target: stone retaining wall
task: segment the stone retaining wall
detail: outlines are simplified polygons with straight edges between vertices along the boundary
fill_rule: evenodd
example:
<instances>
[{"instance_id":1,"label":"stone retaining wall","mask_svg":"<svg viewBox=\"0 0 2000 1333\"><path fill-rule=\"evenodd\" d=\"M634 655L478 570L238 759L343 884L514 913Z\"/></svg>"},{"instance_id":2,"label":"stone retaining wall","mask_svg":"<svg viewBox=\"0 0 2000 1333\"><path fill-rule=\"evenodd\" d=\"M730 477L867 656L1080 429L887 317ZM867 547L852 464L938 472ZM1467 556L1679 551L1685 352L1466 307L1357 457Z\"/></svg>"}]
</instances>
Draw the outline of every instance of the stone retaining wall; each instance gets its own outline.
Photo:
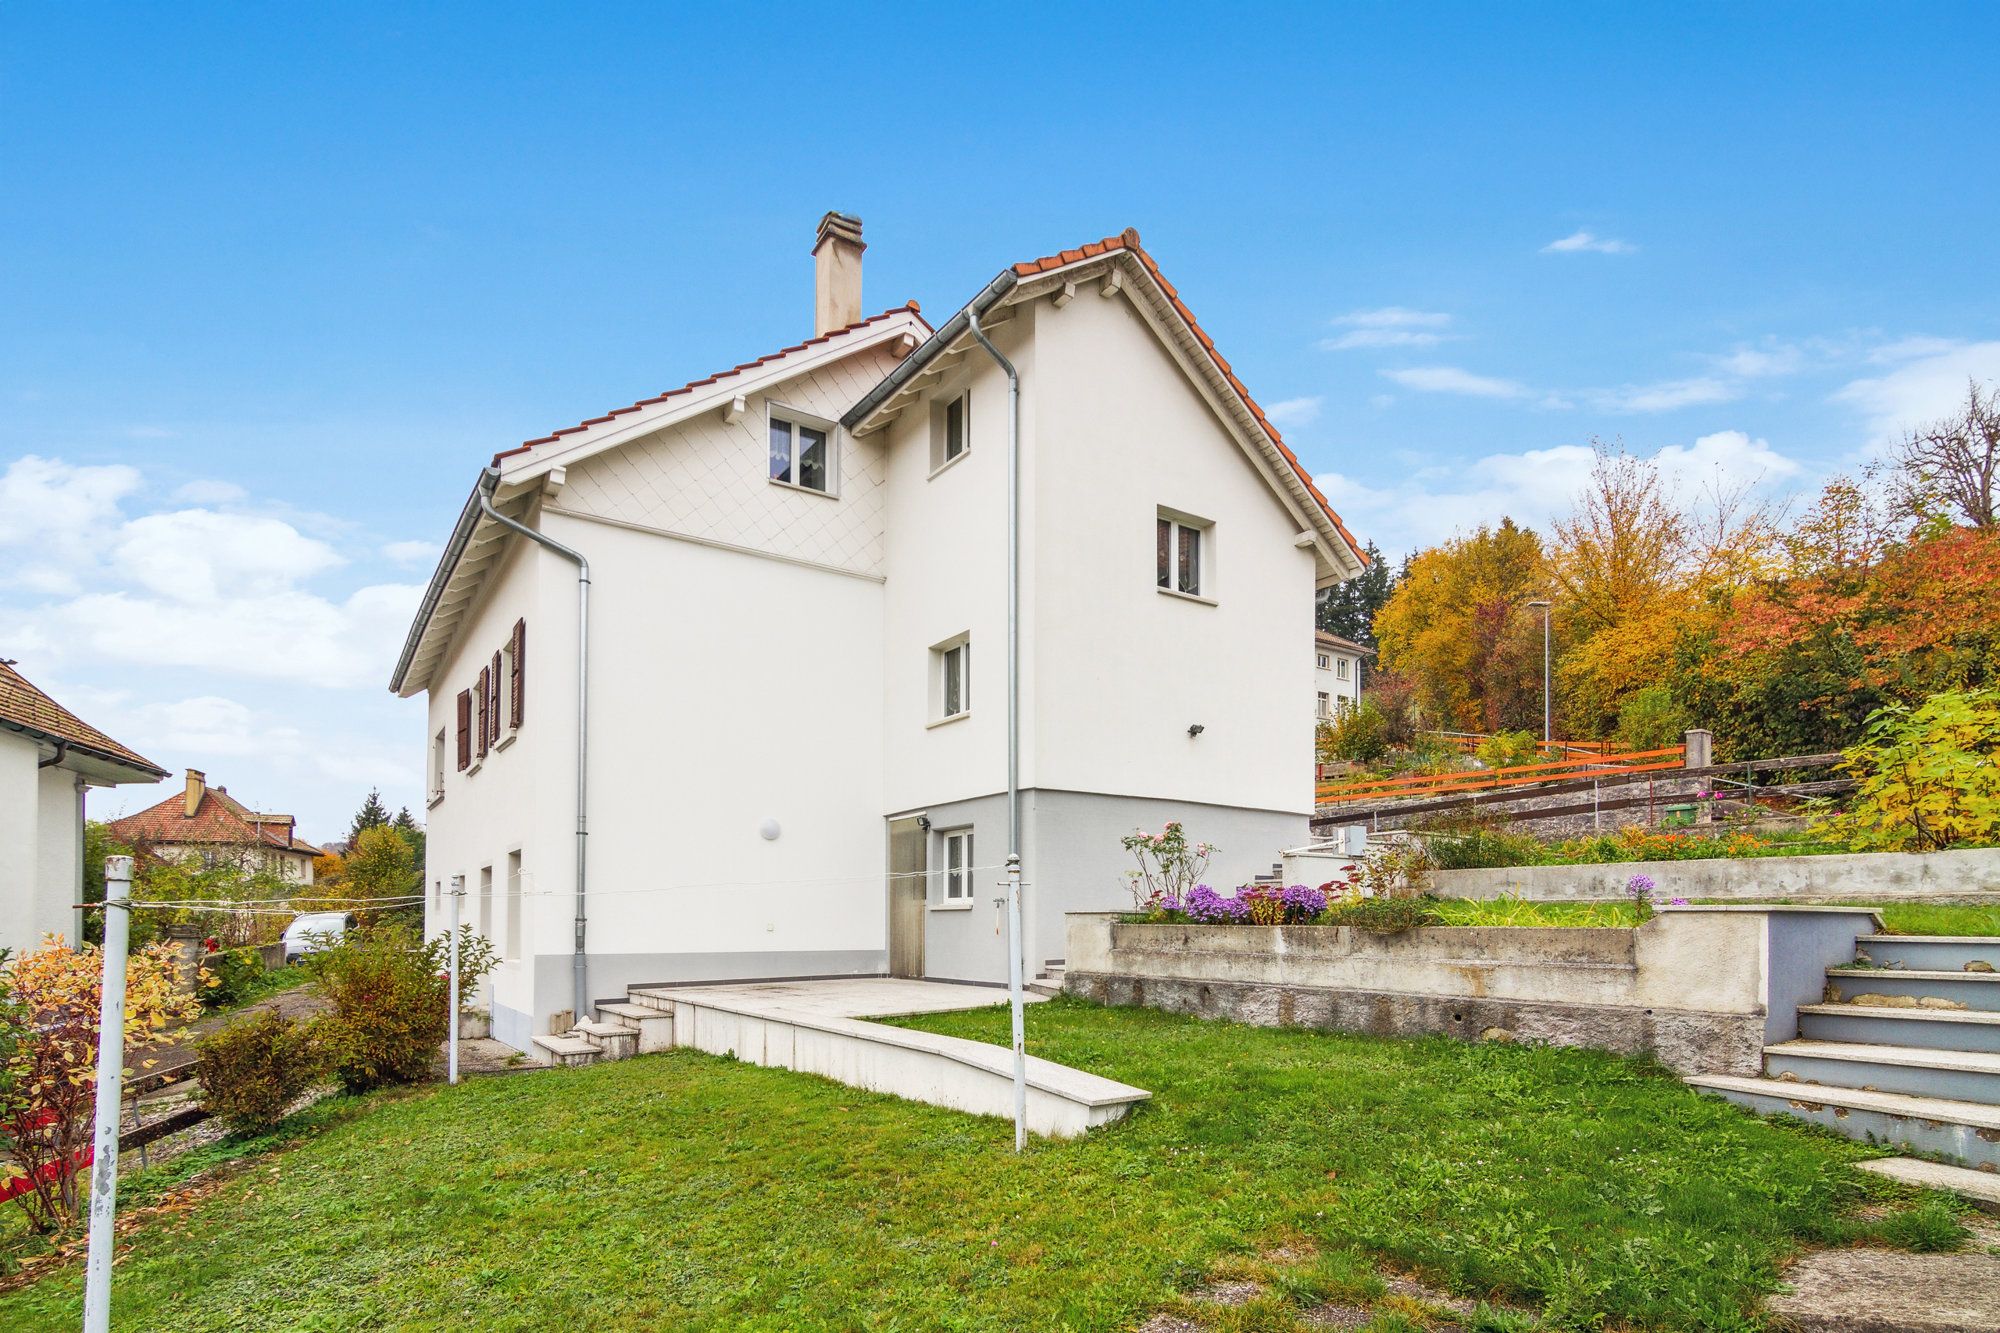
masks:
<instances>
[{"instance_id":1,"label":"stone retaining wall","mask_svg":"<svg viewBox=\"0 0 2000 1333\"><path fill-rule=\"evenodd\" d=\"M1443 871L1438 874L1435 892L1444 897L1487 899L1510 896L1539 901L1620 900L1632 874L1643 873L1657 880L1660 896L1729 901L1908 901L1942 903L2000 903L2000 849L1972 849L1930 853L1871 853L1563 866L1536 866Z\"/></svg>"},{"instance_id":2,"label":"stone retaining wall","mask_svg":"<svg viewBox=\"0 0 2000 1333\"><path fill-rule=\"evenodd\" d=\"M1070 914L1065 991L1100 1002L1146 1006L1267 1026L1297 1025L1392 1036L1441 1033L1473 1039L1528 1040L1653 1055L1678 1072L1758 1073L1764 1043L1796 1034L1796 1006L1819 1000L1826 966L1851 960L1855 936L1877 927L1865 908L1671 908L1637 929L1437 927L1387 934L1324 926L1203 926L1125 923L1114 914Z\"/></svg>"}]
</instances>

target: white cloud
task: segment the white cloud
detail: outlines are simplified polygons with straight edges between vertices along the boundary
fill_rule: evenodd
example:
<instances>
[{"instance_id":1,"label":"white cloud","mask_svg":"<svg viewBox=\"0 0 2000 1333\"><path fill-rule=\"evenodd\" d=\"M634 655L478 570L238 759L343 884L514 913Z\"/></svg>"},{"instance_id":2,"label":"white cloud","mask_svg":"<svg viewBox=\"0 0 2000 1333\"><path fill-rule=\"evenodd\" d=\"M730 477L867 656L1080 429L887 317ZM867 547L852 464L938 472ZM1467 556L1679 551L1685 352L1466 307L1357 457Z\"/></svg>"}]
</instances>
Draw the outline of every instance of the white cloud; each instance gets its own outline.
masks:
<instances>
[{"instance_id":1,"label":"white cloud","mask_svg":"<svg viewBox=\"0 0 2000 1333\"><path fill-rule=\"evenodd\" d=\"M247 499L248 493L243 487L231 482L216 480L195 480L179 486L173 494L174 499L183 503L198 505L223 505L237 503Z\"/></svg>"},{"instance_id":2,"label":"white cloud","mask_svg":"<svg viewBox=\"0 0 2000 1333\"><path fill-rule=\"evenodd\" d=\"M1338 473L1321 474L1316 481L1348 523L1363 539L1375 539L1385 551L1396 552L1427 546L1505 517L1546 531L1551 519L1568 512L1576 496L1589 482L1595 454L1589 446L1578 444L1479 457L1466 463L1419 470L1389 486L1372 486ZM1668 445L1652 455L1668 482L1690 497L1715 478L1725 486L1792 479L1801 475L1800 464L1774 450L1768 442L1735 430L1704 435L1687 445Z\"/></svg>"},{"instance_id":3,"label":"white cloud","mask_svg":"<svg viewBox=\"0 0 2000 1333\"><path fill-rule=\"evenodd\" d=\"M1580 229L1574 233L1551 242L1542 248L1542 253L1568 253L1591 252L1610 254L1622 254L1634 252L1638 247L1623 240L1599 237L1589 230Z\"/></svg>"},{"instance_id":4,"label":"white cloud","mask_svg":"<svg viewBox=\"0 0 2000 1333\"><path fill-rule=\"evenodd\" d=\"M1503 401L1532 402L1537 406L1548 409L1569 409L1573 404L1558 394L1543 392L1514 380L1476 374L1457 367L1431 366L1382 370L1381 375L1406 388L1429 393L1439 393Z\"/></svg>"},{"instance_id":5,"label":"white cloud","mask_svg":"<svg viewBox=\"0 0 2000 1333\"><path fill-rule=\"evenodd\" d=\"M113 563L127 579L164 596L187 601L212 601L224 596L259 595L283 592L295 583L345 563L328 544L303 535L286 522L277 519L192 509L146 516L126 523L112 551Z\"/></svg>"},{"instance_id":6,"label":"white cloud","mask_svg":"<svg viewBox=\"0 0 2000 1333\"><path fill-rule=\"evenodd\" d=\"M1671 410L1687 406L1728 402L1740 398L1744 392L1741 385L1714 377L1696 377L1644 385L1630 385L1594 393L1591 400L1604 411L1622 413L1651 413Z\"/></svg>"},{"instance_id":7,"label":"white cloud","mask_svg":"<svg viewBox=\"0 0 2000 1333\"><path fill-rule=\"evenodd\" d=\"M1267 418L1282 428L1290 429L1308 424L1319 416L1323 398L1316 396L1306 396L1276 402L1264 410ZM427 543L397 543L393 545L422 547L427 554L434 555L437 548Z\"/></svg>"},{"instance_id":8,"label":"white cloud","mask_svg":"<svg viewBox=\"0 0 2000 1333\"><path fill-rule=\"evenodd\" d=\"M381 555L393 563L412 566L428 565L435 562L441 549L436 542L418 540L386 542L380 549ZM1286 407L1288 403L1279 403L1267 411L1267 415L1276 418L1278 412ZM1319 399L1299 399L1290 402L1311 402L1316 408Z\"/></svg>"},{"instance_id":9,"label":"white cloud","mask_svg":"<svg viewBox=\"0 0 2000 1333\"><path fill-rule=\"evenodd\" d=\"M1334 325L1347 331L1319 343L1323 350L1401 347L1429 347L1458 336L1444 331L1451 322L1450 314L1392 306L1351 312L1331 321Z\"/></svg>"},{"instance_id":10,"label":"white cloud","mask_svg":"<svg viewBox=\"0 0 2000 1333\"><path fill-rule=\"evenodd\" d=\"M1797 345L1768 341L1763 347L1741 346L1729 353L1709 358L1716 370L1725 375L1743 379L1771 378L1795 374L1805 367L1807 360L1806 351Z\"/></svg>"},{"instance_id":11,"label":"white cloud","mask_svg":"<svg viewBox=\"0 0 2000 1333\"><path fill-rule=\"evenodd\" d=\"M88 594L50 609L45 619L70 637L78 652L142 665L180 667L344 690L381 685L423 589L405 584L363 587L339 603L295 588L185 600L169 595L148 596L127 591Z\"/></svg>"},{"instance_id":12,"label":"white cloud","mask_svg":"<svg viewBox=\"0 0 2000 1333\"><path fill-rule=\"evenodd\" d=\"M1881 375L1854 379L1833 394L1832 401L1850 406L1862 414L1871 445L1880 446L1923 424L1948 415L1963 405L1969 381L2000 382L2000 341L1958 342L1927 338L1910 338L1875 349L1869 359L1893 367Z\"/></svg>"},{"instance_id":13,"label":"white cloud","mask_svg":"<svg viewBox=\"0 0 2000 1333\"><path fill-rule=\"evenodd\" d=\"M60 460L29 455L14 460L0 476L0 548L19 547L31 552L32 567L42 569L42 587L54 586L48 578L68 566L92 564L96 548L107 539L120 520L120 503L141 485L138 470L123 465L73 466Z\"/></svg>"}]
</instances>

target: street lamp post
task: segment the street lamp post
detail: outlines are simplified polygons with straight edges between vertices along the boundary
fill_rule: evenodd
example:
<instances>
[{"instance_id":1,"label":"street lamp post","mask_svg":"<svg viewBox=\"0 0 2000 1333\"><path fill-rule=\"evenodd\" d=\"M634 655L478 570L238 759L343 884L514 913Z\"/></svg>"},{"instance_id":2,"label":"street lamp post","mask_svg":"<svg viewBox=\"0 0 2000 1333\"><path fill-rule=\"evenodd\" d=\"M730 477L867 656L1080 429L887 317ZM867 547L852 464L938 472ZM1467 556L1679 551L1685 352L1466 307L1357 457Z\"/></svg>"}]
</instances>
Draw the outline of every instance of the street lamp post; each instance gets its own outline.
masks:
<instances>
[{"instance_id":1,"label":"street lamp post","mask_svg":"<svg viewBox=\"0 0 2000 1333\"><path fill-rule=\"evenodd\" d=\"M1544 679L1543 683L1544 721L1544 748L1548 748L1552 742L1550 672L1550 616L1553 602L1546 599L1537 599L1526 603L1530 609L1541 609L1544 626Z\"/></svg>"}]
</instances>

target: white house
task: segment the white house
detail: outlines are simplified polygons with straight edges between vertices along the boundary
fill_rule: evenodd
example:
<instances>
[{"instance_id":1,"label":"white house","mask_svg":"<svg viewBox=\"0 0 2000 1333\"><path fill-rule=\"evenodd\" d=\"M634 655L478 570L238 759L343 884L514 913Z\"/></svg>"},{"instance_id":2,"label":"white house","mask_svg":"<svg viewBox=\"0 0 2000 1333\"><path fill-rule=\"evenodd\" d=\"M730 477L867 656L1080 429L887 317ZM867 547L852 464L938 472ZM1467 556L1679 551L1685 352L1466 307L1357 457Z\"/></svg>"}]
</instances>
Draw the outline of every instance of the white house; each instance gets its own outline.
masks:
<instances>
[{"instance_id":1,"label":"white house","mask_svg":"<svg viewBox=\"0 0 2000 1333\"><path fill-rule=\"evenodd\" d=\"M935 330L914 302L862 317L860 221L828 213L817 237L814 337L495 455L468 498L406 641L391 688L429 697L429 919L437 927L452 878L465 876L467 913L503 955L490 986L495 1034L520 1047L575 1008L651 981L888 973L998 982L1007 972L999 887L1008 843L1009 377L980 335L1018 376L1018 784L1027 974L1063 953L1064 912L1129 903L1121 836L1174 819L1221 848L1211 878L1233 886L1305 838L1313 807L1311 735L1296 724L1316 590L1360 572L1360 549L1132 232L1004 269ZM579 693L579 557L588 562L587 699Z\"/></svg>"},{"instance_id":2,"label":"white house","mask_svg":"<svg viewBox=\"0 0 2000 1333\"><path fill-rule=\"evenodd\" d=\"M1358 705L1361 695L1362 662L1370 651L1365 646L1324 631L1315 633L1315 662L1314 675L1316 720L1329 720L1344 708Z\"/></svg>"},{"instance_id":3,"label":"white house","mask_svg":"<svg viewBox=\"0 0 2000 1333\"><path fill-rule=\"evenodd\" d=\"M221 862L249 871L267 871L299 887L313 884L313 862L322 850L298 837L292 815L252 811L228 794L226 787L209 785L202 770L186 769L182 792L139 812L112 822L108 828L113 837L127 845L146 848L151 854L168 859L198 859L211 865Z\"/></svg>"},{"instance_id":4,"label":"white house","mask_svg":"<svg viewBox=\"0 0 2000 1333\"><path fill-rule=\"evenodd\" d=\"M79 938L76 904L81 887L82 845L86 791L91 787L152 783L166 777L166 771L78 718L26 679L10 660L0 659L0 947L19 953L37 947L47 935L61 935L73 942Z\"/></svg>"}]
</instances>

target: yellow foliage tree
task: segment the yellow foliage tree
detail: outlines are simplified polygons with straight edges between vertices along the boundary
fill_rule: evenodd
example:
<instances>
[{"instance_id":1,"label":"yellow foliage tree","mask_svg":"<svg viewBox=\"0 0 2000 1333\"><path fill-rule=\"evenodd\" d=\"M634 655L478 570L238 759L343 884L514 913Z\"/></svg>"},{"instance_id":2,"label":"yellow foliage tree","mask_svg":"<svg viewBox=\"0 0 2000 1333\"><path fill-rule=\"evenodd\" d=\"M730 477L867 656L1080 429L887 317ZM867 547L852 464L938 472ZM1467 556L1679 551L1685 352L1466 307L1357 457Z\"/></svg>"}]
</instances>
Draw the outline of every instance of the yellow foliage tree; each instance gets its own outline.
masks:
<instances>
[{"instance_id":1,"label":"yellow foliage tree","mask_svg":"<svg viewBox=\"0 0 2000 1333\"><path fill-rule=\"evenodd\" d=\"M44 947L5 963L0 982L11 1012L13 1044L0 1077L0 1140L5 1142L0 1171L10 1178L26 1177L30 1187L16 1197L32 1229L44 1233L75 1221L81 1198L81 1156L92 1134L100 1024L103 957L96 944L74 949L54 937ZM178 964L171 948L163 943L132 954L127 961L125 1021L127 1048L165 1045L168 1025L193 1018L200 1010L197 996L181 988Z\"/></svg>"},{"instance_id":2,"label":"yellow foliage tree","mask_svg":"<svg viewBox=\"0 0 2000 1333\"><path fill-rule=\"evenodd\" d=\"M1417 554L1374 622L1383 670L1406 675L1414 682L1418 703L1435 726L1492 731L1530 726L1540 730L1540 616L1526 604L1546 593L1548 568L1539 536L1505 518L1497 527L1488 527Z\"/></svg>"}]
</instances>

